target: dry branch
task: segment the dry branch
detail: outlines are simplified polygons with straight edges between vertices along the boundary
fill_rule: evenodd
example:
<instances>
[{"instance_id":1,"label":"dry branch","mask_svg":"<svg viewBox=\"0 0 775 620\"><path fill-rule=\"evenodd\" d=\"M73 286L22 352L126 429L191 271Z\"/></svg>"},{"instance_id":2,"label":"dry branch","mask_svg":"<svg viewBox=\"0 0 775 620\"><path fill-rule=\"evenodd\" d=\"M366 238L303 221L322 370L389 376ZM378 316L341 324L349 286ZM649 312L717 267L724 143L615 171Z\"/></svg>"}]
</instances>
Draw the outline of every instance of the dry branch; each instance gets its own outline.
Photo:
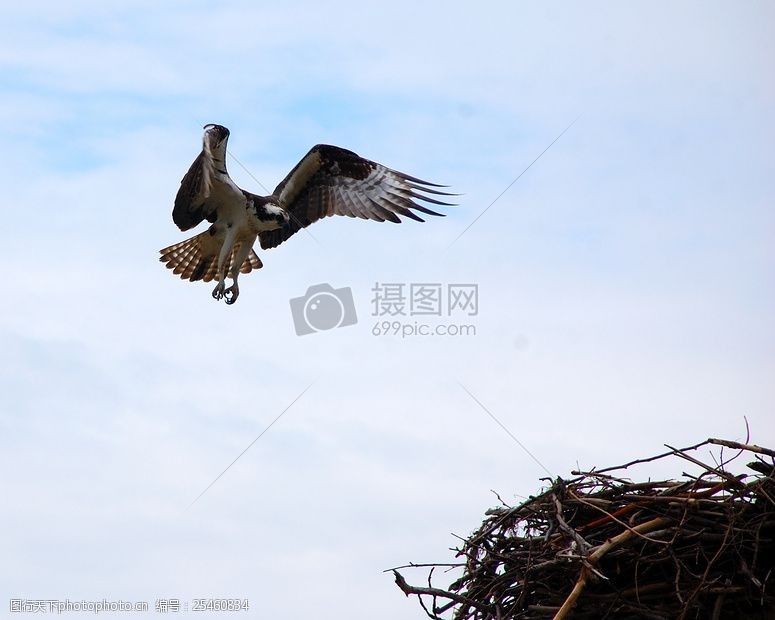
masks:
<instances>
[{"instance_id":1,"label":"dry branch","mask_svg":"<svg viewBox=\"0 0 775 620\"><path fill-rule=\"evenodd\" d=\"M394 569L395 581L407 596L416 596L429 617L439 620L563 619L616 619L775 618L775 468L775 450L721 439L710 439L695 445L598 471L574 472L579 477L568 480L558 479L538 495L517 506L490 509L483 524L456 549L460 567L450 564L424 565L458 571L459 577L445 588L431 586L432 573L426 587L412 586ZM622 478L622 470L664 459L679 459L699 467L699 475L684 474L681 480L635 482ZM756 475L735 475L726 470L721 455L708 465L695 452L709 445L730 449L754 454L756 460L749 465Z\"/></svg>"}]
</instances>

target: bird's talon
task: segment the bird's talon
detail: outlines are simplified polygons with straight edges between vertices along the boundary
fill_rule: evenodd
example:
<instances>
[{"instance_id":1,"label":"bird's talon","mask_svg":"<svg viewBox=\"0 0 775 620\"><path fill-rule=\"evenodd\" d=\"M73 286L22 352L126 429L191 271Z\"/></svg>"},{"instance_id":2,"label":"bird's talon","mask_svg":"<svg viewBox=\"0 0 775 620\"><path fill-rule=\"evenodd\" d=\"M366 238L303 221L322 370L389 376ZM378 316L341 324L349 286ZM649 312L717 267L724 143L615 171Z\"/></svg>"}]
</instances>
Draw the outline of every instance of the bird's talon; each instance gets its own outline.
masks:
<instances>
[{"instance_id":1,"label":"bird's talon","mask_svg":"<svg viewBox=\"0 0 775 620\"><path fill-rule=\"evenodd\" d=\"M215 288L212 293L213 298L217 300L223 299L224 295L224 285L223 283L219 283Z\"/></svg>"},{"instance_id":2,"label":"bird's talon","mask_svg":"<svg viewBox=\"0 0 775 620\"><path fill-rule=\"evenodd\" d=\"M231 287L227 288L224 292L224 296L228 305L232 305L236 301L239 294L239 291L235 284Z\"/></svg>"}]
</instances>

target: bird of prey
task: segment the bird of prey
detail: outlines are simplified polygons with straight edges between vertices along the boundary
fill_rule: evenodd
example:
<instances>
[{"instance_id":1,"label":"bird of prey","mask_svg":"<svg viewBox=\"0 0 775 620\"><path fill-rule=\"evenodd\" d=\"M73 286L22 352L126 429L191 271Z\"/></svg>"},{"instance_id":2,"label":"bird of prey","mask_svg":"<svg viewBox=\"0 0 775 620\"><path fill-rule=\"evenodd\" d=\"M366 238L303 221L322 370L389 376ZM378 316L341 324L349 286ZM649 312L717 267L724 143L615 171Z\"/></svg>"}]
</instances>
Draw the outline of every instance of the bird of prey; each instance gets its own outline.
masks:
<instances>
[{"instance_id":1,"label":"bird of prey","mask_svg":"<svg viewBox=\"0 0 775 620\"><path fill-rule=\"evenodd\" d=\"M173 273L191 281L218 281L212 295L216 300L225 299L227 304L233 304L239 296L238 276L263 267L252 247L258 237L262 249L274 248L302 229L324 217L338 215L399 223L399 215L423 222L414 211L430 215L442 215L420 204L416 200L437 205L452 205L432 196L453 196L436 188L443 187L391 169L339 147L320 144L313 147L268 196L259 196L238 187L230 177L226 168L226 149L230 131L217 123L204 126L203 148L183 178L175 200L172 215L174 223L184 232L207 220L211 224L207 230L193 237L160 250L161 260ZM232 278L232 285L226 288L226 276Z\"/></svg>"}]
</instances>

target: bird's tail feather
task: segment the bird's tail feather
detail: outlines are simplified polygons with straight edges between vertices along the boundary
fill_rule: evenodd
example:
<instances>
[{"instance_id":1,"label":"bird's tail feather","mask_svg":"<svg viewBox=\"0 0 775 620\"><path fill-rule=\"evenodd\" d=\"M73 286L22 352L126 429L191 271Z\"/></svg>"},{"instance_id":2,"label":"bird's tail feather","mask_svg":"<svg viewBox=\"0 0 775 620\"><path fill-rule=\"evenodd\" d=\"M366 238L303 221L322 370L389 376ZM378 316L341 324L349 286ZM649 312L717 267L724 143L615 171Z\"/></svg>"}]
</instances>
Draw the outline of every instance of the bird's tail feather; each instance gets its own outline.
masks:
<instances>
[{"instance_id":1,"label":"bird's tail feather","mask_svg":"<svg viewBox=\"0 0 775 620\"><path fill-rule=\"evenodd\" d=\"M217 267L220 244L215 241L208 231L160 250L160 261L166 264L167 269L172 269L174 274L191 281L201 280L208 282L217 278ZM264 265L252 249L240 268L240 273L244 274L249 273L254 269L259 269ZM231 254L227 268L228 274L231 270L240 244L235 244Z\"/></svg>"}]
</instances>

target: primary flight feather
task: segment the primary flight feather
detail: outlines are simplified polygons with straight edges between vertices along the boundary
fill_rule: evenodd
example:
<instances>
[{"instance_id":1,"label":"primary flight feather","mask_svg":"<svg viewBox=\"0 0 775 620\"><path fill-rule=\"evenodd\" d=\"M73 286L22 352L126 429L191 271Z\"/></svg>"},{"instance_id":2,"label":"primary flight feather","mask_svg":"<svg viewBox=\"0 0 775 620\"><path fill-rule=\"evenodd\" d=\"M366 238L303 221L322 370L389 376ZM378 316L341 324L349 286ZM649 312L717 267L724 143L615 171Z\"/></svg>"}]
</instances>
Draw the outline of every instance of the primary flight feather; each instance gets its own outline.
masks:
<instances>
[{"instance_id":1,"label":"primary flight feather","mask_svg":"<svg viewBox=\"0 0 775 620\"><path fill-rule=\"evenodd\" d=\"M400 216L423 222L416 212L437 216L441 215L416 201L447 206L451 204L434 197L453 195L433 188L443 187L391 169L340 147L318 144L309 151L269 196L258 196L238 187L228 175L225 162L229 130L221 125L205 125L202 150L183 178L175 200L172 214L174 223L184 232L207 220L211 225L207 230L189 239L160 250L162 262L177 275L192 282L218 280L212 296L234 304L239 294L238 275L263 267L253 248L257 238L262 249L274 248L300 230L322 218L333 215L343 215L378 221L401 222ZM227 289L225 282L227 276L233 280Z\"/></svg>"}]
</instances>

